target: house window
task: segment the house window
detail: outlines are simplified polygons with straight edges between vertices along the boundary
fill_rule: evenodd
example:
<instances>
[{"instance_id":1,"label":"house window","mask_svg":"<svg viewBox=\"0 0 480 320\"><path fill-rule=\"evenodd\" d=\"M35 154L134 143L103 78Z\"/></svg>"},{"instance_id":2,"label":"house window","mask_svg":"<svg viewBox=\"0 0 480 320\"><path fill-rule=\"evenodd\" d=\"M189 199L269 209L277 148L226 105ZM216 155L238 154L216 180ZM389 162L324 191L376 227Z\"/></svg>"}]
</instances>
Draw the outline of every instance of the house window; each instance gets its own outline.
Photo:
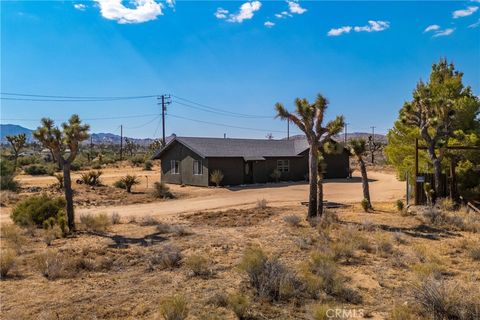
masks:
<instances>
[{"instance_id":1,"label":"house window","mask_svg":"<svg viewBox=\"0 0 480 320\"><path fill-rule=\"evenodd\" d=\"M193 174L196 175L201 175L203 174L203 170L202 161L198 160L194 160L193 165Z\"/></svg>"},{"instance_id":2,"label":"house window","mask_svg":"<svg viewBox=\"0 0 480 320\"><path fill-rule=\"evenodd\" d=\"M277 169L278 171L283 173L284 172L289 172L289 160L277 160Z\"/></svg>"},{"instance_id":3,"label":"house window","mask_svg":"<svg viewBox=\"0 0 480 320\"><path fill-rule=\"evenodd\" d=\"M180 174L180 162L177 160L171 160L171 174Z\"/></svg>"}]
</instances>

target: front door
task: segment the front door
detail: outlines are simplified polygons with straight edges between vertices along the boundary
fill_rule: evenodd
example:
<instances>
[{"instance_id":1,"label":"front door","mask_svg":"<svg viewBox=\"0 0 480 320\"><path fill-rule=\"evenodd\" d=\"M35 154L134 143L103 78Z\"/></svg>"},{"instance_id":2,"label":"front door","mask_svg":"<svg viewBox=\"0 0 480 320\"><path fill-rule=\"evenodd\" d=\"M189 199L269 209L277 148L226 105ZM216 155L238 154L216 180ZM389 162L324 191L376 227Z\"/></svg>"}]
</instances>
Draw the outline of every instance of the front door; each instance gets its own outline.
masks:
<instances>
[{"instance_id":1,"label":"front door","mask_svg":"<svg viewBox=\"0 0 480 320\"><path fill-rule=\"evenodd\" d=\"M253 183L253 162L251 161L246 161L244 164L244 183L247 184Z\"/></svg>"}]
</instances>

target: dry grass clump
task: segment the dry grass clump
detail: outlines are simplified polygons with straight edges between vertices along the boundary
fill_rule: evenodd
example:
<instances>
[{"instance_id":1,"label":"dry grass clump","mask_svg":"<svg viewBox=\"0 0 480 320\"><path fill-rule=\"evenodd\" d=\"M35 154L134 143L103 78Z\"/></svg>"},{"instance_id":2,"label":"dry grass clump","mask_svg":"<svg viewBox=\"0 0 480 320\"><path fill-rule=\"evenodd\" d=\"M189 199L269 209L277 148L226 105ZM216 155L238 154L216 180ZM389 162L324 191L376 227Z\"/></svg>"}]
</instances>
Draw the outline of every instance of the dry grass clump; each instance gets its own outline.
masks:
<instances>
[{"instance_id":1,"label":"dry grass clump","mask_svg":"<svg viewBox=\"0 0 480 320\"><path fill-rule=\"evenodd\" d=\"M171 270L175 268L180 267L183 257L181 250L176 247L167 245L159 252L153 253L149 258L150 267L153 269L153 266L158 266L162 269L169 269Z\"/></svg>"},{"instance_id":2,"label":"dry grass clump","mask_svg":"<svg viewBox=\"0 0 480 320\"><path fill-rule=\"evenodd\" d=\"M164 199L170 199L174 198L174 196L169 187L163 182L155 182L154 184L153 193L154 197Z\"/></svg>"},{"instance_id":3,"label":"dry grass clump","mask_svg":"<svg viewBox=\"0 0 480 320\"><path fill-rule=\"evenodd\" d=\"M156 225L156 229L158 233L163 234L173 234L179 236L185 236L190 235L193 233L181 225L170 225L165 223L159 222Z\"/></svg>"},{"instance_id":4,"label":"dry grass clump","mask_svg":"<svg viewBox=\"0 0 480 320\"><path fill-rule=\"evenodd\" d=\"M22 252L22 247L25 245L27 240L23 233L22 229L16 225L12 224L3 224L1 227L1 236L8 244L8 245L18 253Z\"/></svg>"},{"instance_id":5,"label":"dry grass clump","mask_svg":"<svg viewBox=\"0 0 480 320\"><path fill-rule=\"evenodd\" d=\"M47 246L50 246L54 240L59 239L63 237L63 232L61 228L57 225L53 225L53 226L43 230L43 240Z\"/></svg>"},{"instance_id":6,"label":"dry grass clump","mask_svg":"<svg viewBox=\"0 0 480 320\"><path fill-rule=\"evenodd\" d=\"M339 273L339 267L335 261L334 256L328 254L317 252L311 254L310 259L303 271L303 282L308 292L315 298L319 298L322 292L347 302L355 304L361 303L362 297L355 291L346 287L345 284L346 279Z\"/></svg>"},{"instance_id":7,"label":"dry grass clump","mask_svg":"<svg viewBox=\"0 0 480 320\"><path fill-rule=\"evenodd\" d=\"M378 253L383 256L387 256L391 255L394 251L393 241L391 237L386 235L382 235L380 233L377 237L376 242L377 253Z\"/></svg>"},{"instance_id":8,"label":"dry grass clump","mask_svg":"<svg viewBox=\"0 0 480 320\"><path fill-rule=\"evenodd\" d=\"M386 319L391 320L415 320L419 319L412 307L407 304L403 304L405 305L395 305L388 318Z\"/></svg>"},{"instance_id":9,"label":"dry grass clump","mask_svg":"<svg viewBox=\"0 0 480 320\"><path fill-rule=\"evenodd\" d=\"M301 222L301 218L299 216L295 215L288 215L283 218L284 222L285 222L289 225L293 227L299 227Z\"/></svg>"},{"instance_id":10,"label":"dry grass clump","mask_svg":"<svg viewBox=\"0 0 480 320\"><path fill-rule=\"evenodd\" d=\"M454 227L459 230L464 231L478 233L480 232L480 215L477 214L463 207L458 210L446 210L450 207L441 204L430 207L427 207L420 211L422 217L425 222L432 225L445 227L448 228Z\"/></svg>"},{"instance_id":11,"label":"dry grass clump","mask_svg":"<svg viewBox=\"0 0 480 320\"><path fill-rule=\"evenodd\" d=\"M314 320L321 320L338 319L330 310L334 309L333 307L327 304L319 304L315 306L314 306L311 311L311 318Z\"/></svg>"},{"instance_id":12,"label":"dry grass clump","mask_svg":"<svg viewBox=\"0 0 480 320\"><path fill-rule=\"evenodd\" d=\"M119 214L120 213L114 212L113 212L110 217L111 219L111 224L113 225L120 224L121 222L121 218Z\"/></svg>"},{"instance_id":13,"label":"dry grass clump","mask_svg":"<svg viewBox=\"0 0 480 320\"><path fill-rule=\"evenodd\" d=\"M247 320L252 318L250 314L251 304L250 299L246 295L239 293L231 293L228 297L227 303L228 307L232 310L239 320Z\"/></svg>"},{"instance_id":14,"label":"dry grass clump","mask_svg":"<svg viewBox=\"0 0 480 320\"><path fill-rule=\"evenodd\" d=\"M215 293L212 296L207 299L207 304L212 305L218 307L223 307L223 308L228 306L228 299L229 297L223 292L220 291Z\"/></svg>"},{"instance_id":15,"label":"dry grass clump","mask_svg":"<svg viewBox=\"0 0 480 320\"><path fill-rule=\"evenodd\" d=\"M196 254L188 256L185 260L184 263L186 267L190 272L193 276L202 277L206 278L212 275L213 273L212 266L212 262L207 258L202 255Z\"/></svg>"},{"instance_id":16,"label":"dry grass clump","mask_svg":"<svg viewBox=\"0 0 480 320\"><path fill-rule=\"evenodd\" d=\"M476 261L480 261L480 244L476 243L478 244L473 245L469 250L469 254L472 259Z\"/></svg>"},{"instance_id":17,"label":"dry grass clump","mask_svg":"<svg viewBox=\"0 0 480 320\"><path fill-rule=\"evenodd\" d=\"M420 283L413 286L412 296L422 309L422 313L426 316L433 316L434 319L450 319L471 320L480 318L480 291L478 286L473 286L467 287L457 282L440 280L430 277L422 280Z\"/></svg>"},{"instance_id":18,"label":"dry grass clump","mask_svg":"<svg viewBox=\"0 0 480 320\"><path fill-rule=\"evenodd\" d=\"M150 216L146 216L142 218L141 219L139 223L140 226L156 226L160 224L159 220L157 218Z\"/></svg>"},{"instance_id":19,"label":"dry grass clump","mask_svg":"<svg viewBox=\"0 0 480 320\"><path fill-rule=\"evenodd\" d=\"M295 272L289 269L276 257L269 257L258 247L247 248L244 254L239 265L240 269L246 272L250 283L258 297L273 301L287 300L297 295L300 287L300 282Z\"/></svg>"},{"instance_id":20,"label":"dry grass clump","mask_svg":"<svg viewBox=\"0 0 480 320\"><path fill-rule=\"evenodd\" d=\"M186 298L180 295L175 295L177 296L168 297L164 299L160 302L160 313L165 320L182 320L187 318L189 313L188 304Z\"/></svg>"},{"instance_id":21,"label":"dry grass clump","mask_svg":"<svg viewBox=\"0 0 480 320\"><path fill-rule=\"evenodd\" d=\"M80 216L80 221L83 226L87 231L94 232L105 232L110 225L111 223L111 218L105 213L100 213L96 214L84 214Z\"/></svg>"},{"instance_id":22,"label":"dry grass clump","mask_svg":"<svg viewBox=\"0 0 480 320\"><path fill-rule=\"evenodd\" d=\"M65 256L58 252L53 250L49 250L37 255L35 258L35 266L40 273L49 280L54 280L59 278L68 277L70 269L69 271L68 261Z\"/></svg>"},{"instance_id":23,"label":"dry grass clump","mask_svg":"<svg viewBox=\"0 0 480 320\"><path fill-rule=\"evenodd\" d=\"M15 266L17 259L17 255L15 251L11 249L5 249L7 250L2 250L0 254L0 275L2 279L2 280L6 277L7 277L11 269Z\"/></svg>"},{"instance_id":24,"label":"dry grass clump","mask_svg":"<svg viewBox=\"0 0 480 320\"><path fill-rule=\"evenodd\" d=\"M256 208L259 209L266 209L268 207L268 203L266 199L262 198L264 199L258 199L256 203Z\"/></svg>"}]
</instances>

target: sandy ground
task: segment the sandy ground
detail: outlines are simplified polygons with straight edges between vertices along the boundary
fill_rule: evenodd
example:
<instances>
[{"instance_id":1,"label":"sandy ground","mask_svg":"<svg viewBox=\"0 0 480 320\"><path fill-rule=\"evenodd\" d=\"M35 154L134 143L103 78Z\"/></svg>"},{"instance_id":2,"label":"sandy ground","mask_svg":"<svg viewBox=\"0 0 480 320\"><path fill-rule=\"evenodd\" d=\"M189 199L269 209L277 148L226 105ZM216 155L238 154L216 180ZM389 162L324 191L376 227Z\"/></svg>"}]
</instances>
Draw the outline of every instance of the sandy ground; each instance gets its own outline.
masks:
<instances>
[{"instance_id":1,"label":"sandy ground","mask_svg":"<svg viewBox=\"0 0 480 320\"><path fill-rule=\"evenodd\" d=\"M138 216L151 215L155 216L193 212L203 210L225 209L235 207L250 206L260 199L266 199L271 206L277 206L294 205L307 200L308 190L308 184L304 183L289 184L285 183L231 188L190 188L198 193L198 197L159 202L122 206L99 207L88 209L79 209L78 213L116 212L124 216ZM404 197L404 183L397 181L393 174L374 172L370 172L370 190L373 202L380 201L392 201ZM361 179L357 176L352 179L328 180L324 187L325 199L332 202L349 203L358 203L362 197ZM172 186L172 191L178 190L179 186Z\"/></svg>"}]
</instances>

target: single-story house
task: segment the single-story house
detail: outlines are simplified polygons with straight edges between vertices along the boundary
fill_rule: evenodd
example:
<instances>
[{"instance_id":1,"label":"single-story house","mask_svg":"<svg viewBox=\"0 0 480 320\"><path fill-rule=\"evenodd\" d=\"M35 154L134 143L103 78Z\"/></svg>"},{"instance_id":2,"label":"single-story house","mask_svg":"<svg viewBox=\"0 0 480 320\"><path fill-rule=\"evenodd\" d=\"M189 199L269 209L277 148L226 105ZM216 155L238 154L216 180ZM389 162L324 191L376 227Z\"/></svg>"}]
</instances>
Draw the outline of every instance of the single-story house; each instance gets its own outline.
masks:
<instances>
[{"instance_id":1,"label":"single-story house","mask_svg":"<svg viewBox=\"0 0 480 320\"><path fill-rule=\"evenodd\" d=\"M220 170L224 176L221 185L235 185L270 182L274 180L271 176L275 169L281 173L280 181L299 181L306 180L308 176L308 158L309 146L306 139L288 140L211 138L194 137L174 137L166 146L151 158L161 160L161 181L168 183L201 186L212 185L209 174L216 170ZM325 178L347 178L349 174L349 151L343 148L341 153L326 155L326 169Z\"/></svg>"}]
</instances>

